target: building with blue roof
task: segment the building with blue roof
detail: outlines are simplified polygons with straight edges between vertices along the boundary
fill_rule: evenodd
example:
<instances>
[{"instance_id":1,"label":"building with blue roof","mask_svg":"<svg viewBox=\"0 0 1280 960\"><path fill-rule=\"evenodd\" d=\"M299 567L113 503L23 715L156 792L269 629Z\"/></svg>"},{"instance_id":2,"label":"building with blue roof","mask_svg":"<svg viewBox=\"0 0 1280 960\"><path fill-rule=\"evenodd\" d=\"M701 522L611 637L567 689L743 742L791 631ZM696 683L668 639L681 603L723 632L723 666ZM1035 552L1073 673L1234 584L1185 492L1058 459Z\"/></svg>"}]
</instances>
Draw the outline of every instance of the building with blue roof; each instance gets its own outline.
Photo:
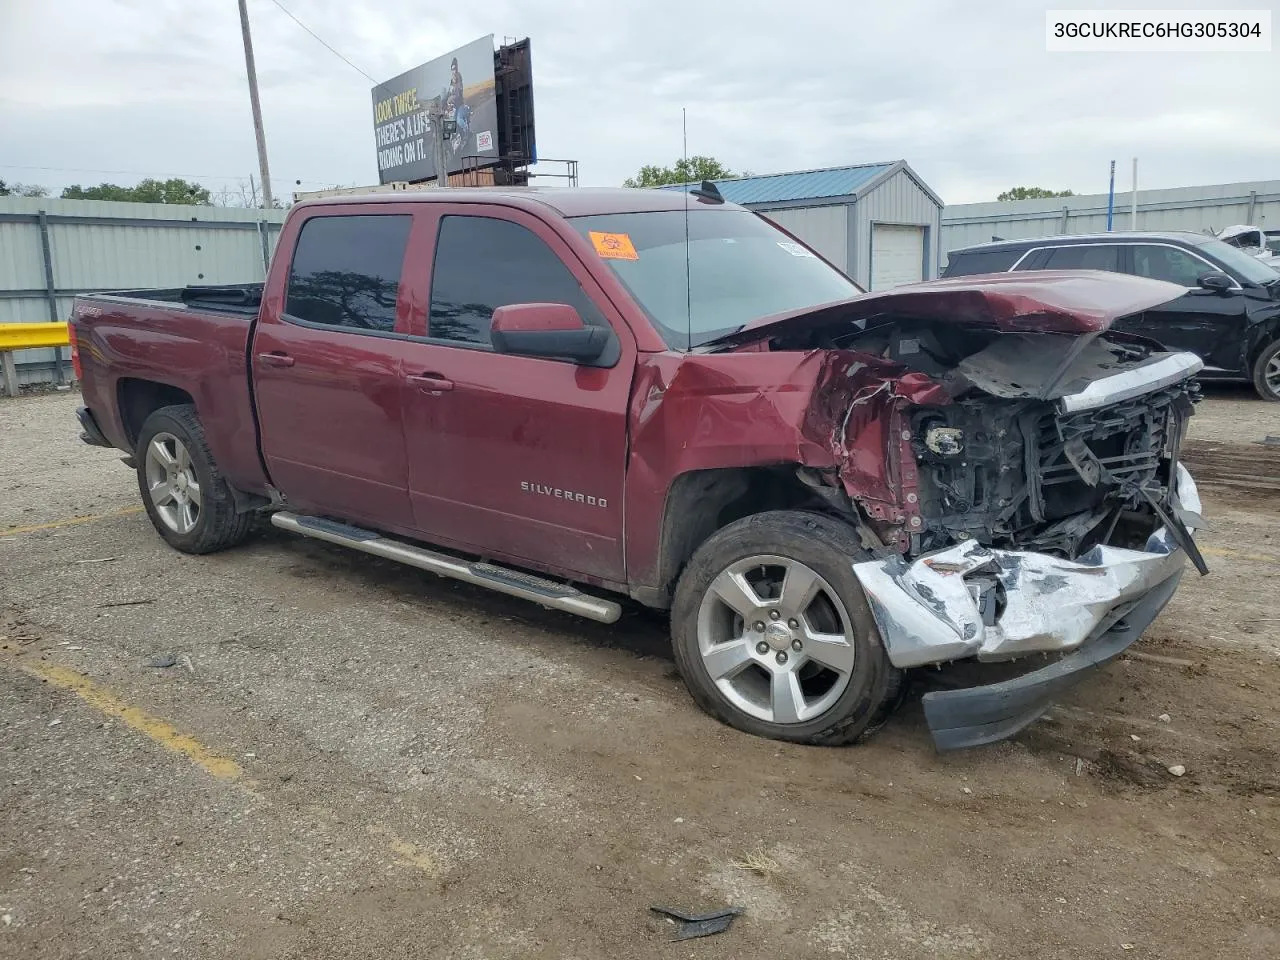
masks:
<instances>
[{"instance_id":1,"label":"building with blue roof","mask_svg":"<svg viewBox=\"0 0 1280 960\"><path fill-rule=\"evenodd\" d=\"M761 213L795 235L868 289L884 289L937 276L942 201L906 163L902 160L718 180L715 184L725 199ZM660 189L689 189L697 185L676 185Z\"/></svg>"}]
</instances>

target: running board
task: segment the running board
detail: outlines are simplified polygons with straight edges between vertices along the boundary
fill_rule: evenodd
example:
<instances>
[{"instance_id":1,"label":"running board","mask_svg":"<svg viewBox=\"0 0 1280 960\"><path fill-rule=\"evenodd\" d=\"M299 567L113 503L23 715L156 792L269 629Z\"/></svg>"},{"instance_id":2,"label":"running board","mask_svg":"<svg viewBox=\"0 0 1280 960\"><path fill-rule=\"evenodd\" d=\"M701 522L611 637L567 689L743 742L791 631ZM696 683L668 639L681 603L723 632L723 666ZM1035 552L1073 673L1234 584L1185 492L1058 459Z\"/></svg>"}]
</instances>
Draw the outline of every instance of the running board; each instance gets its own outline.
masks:
<instances>
[{"instance_id":1,"label":"running board","mask_svg":"<svg viewBox=\"0 0 1280 960\"><path fill-rule=\"evenodd\" d=\"M615 623L621 615L621 607L618 603L584 594L572 587L519 571L482 562L470 562L386 537L376 532L335 521L285 512L276 512L270 516L273 526L309 537L340 545L421 569L604 623Z\"/></svg>"}]
</instances>

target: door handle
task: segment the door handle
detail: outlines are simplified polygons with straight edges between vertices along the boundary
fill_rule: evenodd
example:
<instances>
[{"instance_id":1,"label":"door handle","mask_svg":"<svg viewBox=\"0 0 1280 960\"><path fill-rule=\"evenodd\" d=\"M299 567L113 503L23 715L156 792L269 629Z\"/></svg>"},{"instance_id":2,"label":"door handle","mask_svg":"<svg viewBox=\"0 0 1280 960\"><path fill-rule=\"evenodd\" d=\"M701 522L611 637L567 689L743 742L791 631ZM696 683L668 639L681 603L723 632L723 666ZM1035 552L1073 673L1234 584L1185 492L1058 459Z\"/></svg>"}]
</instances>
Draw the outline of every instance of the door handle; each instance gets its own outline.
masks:
<instances>
[{"instance_id":1,"label":"door handle","mask_svg":"<svg viewBox=\"0 0 1280 960\"><path fill-rule=\"evenodd\" d=\"M258 353L258 358L261 363L266 366L281 367L292 367L295 362L294 358L281 352Z\"/></svg>"},{"instance_id":2,"label":"door handle","mask_svg":"<svg viewBox=\"0 0 1280 960\"><path fill-rule=\"evenodd\" d=\"M454 382L436 374L430 373L428 374L407 376L407 381L417 386L421 392L434 395L453 390Z\"/></svg>"}]
</instances>

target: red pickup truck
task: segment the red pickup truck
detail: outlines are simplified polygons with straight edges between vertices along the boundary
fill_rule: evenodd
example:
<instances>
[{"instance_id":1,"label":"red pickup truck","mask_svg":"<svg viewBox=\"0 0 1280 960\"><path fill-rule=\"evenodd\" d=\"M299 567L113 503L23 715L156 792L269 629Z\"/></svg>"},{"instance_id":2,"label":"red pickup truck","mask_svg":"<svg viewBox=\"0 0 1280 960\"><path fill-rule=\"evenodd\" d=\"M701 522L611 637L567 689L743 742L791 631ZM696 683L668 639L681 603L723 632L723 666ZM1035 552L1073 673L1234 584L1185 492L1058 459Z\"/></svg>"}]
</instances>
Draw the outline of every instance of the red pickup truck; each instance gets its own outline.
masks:
<instances>
[{"instance_id":1,"label":"red pickup truck","mask_svg":"<svg viewBox=\"0 0 1280 960\"><path fill-rule=\"evenodd\" d=\"M670 613L675 662L696 702L722 721L758 735L806 743L849 743L873 731L899 701L905 669L966 659L1001 662L1040 654L1013 680L924 695L925 714L940 749L997 741L1032 721L1055 693L1132 643L1171 597L1188 556L1204 571L1190 532L1200 521L1196 487L1177 459L1201 361L1108 329L1113 320L1179 297L1181 289L1155 281L1095 272L1024 273L931 282L869 295L789 233L720 197L710 184L689 193L627 190L451 190L302 202L289 213L266 284L90 295L76 300L70 331L86 404L79 414L85 440L126 450L153 525L175 549L197 554L242 541L263 514L276 526L610 623L621 614L618 594Z\"/></svg>"}]
</instances>

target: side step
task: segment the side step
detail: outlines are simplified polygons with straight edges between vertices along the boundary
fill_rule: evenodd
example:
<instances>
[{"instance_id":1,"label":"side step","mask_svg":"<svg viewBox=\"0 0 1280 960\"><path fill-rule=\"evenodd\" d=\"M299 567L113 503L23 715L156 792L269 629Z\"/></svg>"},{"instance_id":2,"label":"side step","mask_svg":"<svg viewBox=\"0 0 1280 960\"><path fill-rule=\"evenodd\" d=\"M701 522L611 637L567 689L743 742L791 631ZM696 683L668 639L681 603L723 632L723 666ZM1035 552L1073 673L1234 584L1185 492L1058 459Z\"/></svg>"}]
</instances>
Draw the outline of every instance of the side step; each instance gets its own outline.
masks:
<instances>
[{"instance_id":1,"label":"side step","mask_svg":"<svg viewBox=\"0 0 1280 960\"><path fill-rule=\"evenodd\" d=\"M333 543L506 594L604 623L615 623L621 615L621 606L615 602L590 596L571 587L522 572L482 562L472 562L385 537L378 533L336 521L284 512L271 514L271 523L276 527L313 538Z\"/></svg>"}]
</instances>

